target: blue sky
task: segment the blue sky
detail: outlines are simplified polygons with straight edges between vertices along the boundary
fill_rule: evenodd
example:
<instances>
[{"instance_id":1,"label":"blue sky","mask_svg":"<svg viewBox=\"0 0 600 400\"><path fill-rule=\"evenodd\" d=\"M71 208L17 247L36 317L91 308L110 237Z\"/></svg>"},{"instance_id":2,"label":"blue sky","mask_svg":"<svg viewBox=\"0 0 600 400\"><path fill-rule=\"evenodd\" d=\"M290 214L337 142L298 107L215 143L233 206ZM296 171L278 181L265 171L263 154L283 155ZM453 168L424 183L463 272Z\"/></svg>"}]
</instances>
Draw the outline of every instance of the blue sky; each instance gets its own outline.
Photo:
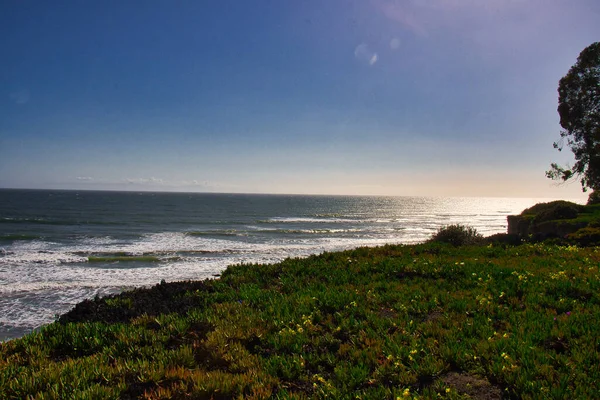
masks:
<instances>
[{"instance_id":1,"label":"blue sky","mask_svg":"<svg viewBox=\"0 0 600 400\"><path fill-rule=\"evenodd\" d=\"M558 82L586 46L600 39L600 3L596 0L436 0L176 1L9 1L0 4L0 187L234 192L460 196L583 197L578 183L557 186L543 176L551 161L571 162L570 151L556 152L551 146L561 132L556 111Z\"/></svg>"}]
</instances>

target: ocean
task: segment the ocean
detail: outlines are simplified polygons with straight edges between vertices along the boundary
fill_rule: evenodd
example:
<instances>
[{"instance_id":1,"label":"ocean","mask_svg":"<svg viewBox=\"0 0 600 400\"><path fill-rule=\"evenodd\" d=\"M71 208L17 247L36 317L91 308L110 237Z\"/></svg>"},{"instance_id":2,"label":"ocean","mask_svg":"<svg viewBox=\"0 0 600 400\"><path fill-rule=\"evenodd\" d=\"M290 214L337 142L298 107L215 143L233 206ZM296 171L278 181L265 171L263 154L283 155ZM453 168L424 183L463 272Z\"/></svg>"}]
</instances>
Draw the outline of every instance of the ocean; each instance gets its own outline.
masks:
<instances>
[{"instance_id":1,"label":"ocean","mask_svg":"<svg viewBox=\"0 0 600 400\"><path fill-rule=\"evenodd\" d=\"M115 293L135 287L153 285L163 281L196 280L216 277L229 265L243 263L273 263L288 257L297 257L358 247L422 242L442 226L457 223L470 225L485 235L506 232L506 215L518 213L543 199L319 196L79 191L20 190L0 189L0 340L18 337L55 320L56 316L67 311L83 299Z\"/></svg>"}]
</instances>

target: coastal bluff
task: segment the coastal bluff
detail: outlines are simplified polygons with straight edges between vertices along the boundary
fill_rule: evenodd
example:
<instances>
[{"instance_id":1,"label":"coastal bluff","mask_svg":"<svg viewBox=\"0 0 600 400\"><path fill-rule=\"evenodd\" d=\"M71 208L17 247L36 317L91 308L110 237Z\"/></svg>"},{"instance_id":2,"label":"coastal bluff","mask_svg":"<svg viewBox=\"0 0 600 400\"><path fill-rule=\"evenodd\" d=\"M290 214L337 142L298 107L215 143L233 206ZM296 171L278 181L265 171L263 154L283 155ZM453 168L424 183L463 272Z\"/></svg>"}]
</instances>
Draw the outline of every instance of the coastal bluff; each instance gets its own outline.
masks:
<instances>
[{"instance_id":1,"label":"coastal bluff","mask_svg":"<svg viewBox=\"0 0 600 400\"><path fill-rule=\"evenodd\" d=\"M516 235L525 240L541 241L549 239L562 240L580 245L595 245L600 242L600 205L582 205L567 201L560 200L546 203L539 203L525 210L520 215L507 215L507 235Z\"/></svg>"}]
</instances>

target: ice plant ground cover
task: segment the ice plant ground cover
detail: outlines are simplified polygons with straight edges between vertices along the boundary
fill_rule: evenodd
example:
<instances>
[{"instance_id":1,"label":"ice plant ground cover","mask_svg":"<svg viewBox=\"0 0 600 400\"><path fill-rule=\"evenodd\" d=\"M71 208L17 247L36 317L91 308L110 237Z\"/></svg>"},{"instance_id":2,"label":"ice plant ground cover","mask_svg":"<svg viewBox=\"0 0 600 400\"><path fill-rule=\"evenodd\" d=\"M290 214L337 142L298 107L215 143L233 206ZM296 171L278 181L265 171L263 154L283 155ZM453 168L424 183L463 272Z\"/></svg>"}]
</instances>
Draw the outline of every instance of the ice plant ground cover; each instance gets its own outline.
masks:
<instances>
[{"instance_id":1,"label":"ice plant ground cover","mask_svg":"<svg viewBox=\"0 0 600 400\"><path fill-rule=\"evenodd\" d=\"M218 399L253 398L360 398L364 399L429 398L525 398L574 399L595 398L600 392L600 253L597 248L560 247L541 244L507 247L491 245L456 247L434 244L366 248L289 260L273 265L240 265L227 268L219 280L160 285L83 303L59 321L25 337L0 344L0 398L7 399L175 398Z\"/></svg>"}]
</instances>

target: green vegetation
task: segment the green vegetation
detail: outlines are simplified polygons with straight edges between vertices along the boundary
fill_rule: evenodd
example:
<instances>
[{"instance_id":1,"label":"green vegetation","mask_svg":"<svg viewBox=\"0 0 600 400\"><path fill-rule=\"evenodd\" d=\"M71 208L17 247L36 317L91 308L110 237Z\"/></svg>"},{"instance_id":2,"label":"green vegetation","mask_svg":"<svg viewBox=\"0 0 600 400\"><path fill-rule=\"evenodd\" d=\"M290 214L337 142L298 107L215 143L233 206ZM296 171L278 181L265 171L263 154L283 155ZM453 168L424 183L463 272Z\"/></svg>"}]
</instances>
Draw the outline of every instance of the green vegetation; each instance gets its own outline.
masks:
<instances>
[{"instance_id":1,"label":"green vegetation","mask_svg":"<svg viewBox=\"0 0 600 400\"><path fill-rule=\"evenodd\" d=\"M283 261L274 265L242 265L229 267L218 280L164 284L80 303L74 310L38 332L0 345L0 399L49 399L148 398L152 399L321 398L403 399L408 398L486 399L515 398L581 399L595 398L600 391L600 252L595 248L562 247L544 244L513 246L486 245L461 247L436 243L368 248Z\"/></svg>"},{"instance_id":2,"label":"green vegetation","mask_svg":"<svg viewBox=\"0 0 600 400\"><path fill-rule=\"evenodd\" d=\"M566 201L554 201L547 203L540 203L523 211L519 216L508 216L508 233L520 236L524 241L536 242L551 239L556 243L566 245L576 245L583 246L600 245L600 236L596 232L600 225L600 204L582 205Z\"/></svg>"},{"instance_id":3,"label":"green vegetation","mask_svg":"<svg viewBox=\"0 0 600 400\"><path fill-rule=\"evenodd\" d=\"M532 216L533 218L542 222L547 220L568 219L576 218L579 212L583 212L586 208L586 207L576 203L562 200L559 200L547 203L539 203L531 207L524 210L520 215L525 215Z\"/></svg>"},{"instance_id":4,"label":"green vegetation","mask_svg":"<svg viewBox=\"0 0 600 400\"><path fill-rule=\"evenodd\" d=\"M483 236L477 232L474 228L457 224L451 225L440 228L432 237L429 241L432 242L453 244L451 245L458 246L480 244L483 240Z\"/></svg>"}]
</instances>

